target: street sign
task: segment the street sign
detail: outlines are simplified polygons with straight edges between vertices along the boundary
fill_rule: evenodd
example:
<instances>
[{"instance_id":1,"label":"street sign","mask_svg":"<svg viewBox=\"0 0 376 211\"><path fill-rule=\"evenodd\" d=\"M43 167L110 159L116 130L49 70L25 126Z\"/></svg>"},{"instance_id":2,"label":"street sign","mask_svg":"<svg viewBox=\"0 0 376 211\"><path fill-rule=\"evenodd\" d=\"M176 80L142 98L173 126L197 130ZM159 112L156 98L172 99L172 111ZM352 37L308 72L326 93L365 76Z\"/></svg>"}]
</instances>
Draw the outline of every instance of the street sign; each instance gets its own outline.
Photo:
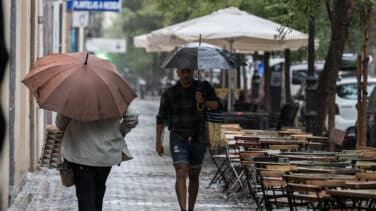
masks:
<instances>
[{"instance_id":1,"label":"street sign","mask_svg":"<svg viewBox=\"0 0 376 211\"><path fill-rule=\"evenodd\" d=\"M102 51L103 52L123 53L127 52L126 51L126 40L124 39L120 39L100 38L91 38L86 41L86 47L87 51L94 52Z\"/></svg>"},{"instance_id":2,"label":"street sign","mask_svg":"<svg viewBox=\"0 0 376 211\"><path fill-rule=\"evenodd\" d=\"M119 12L121 9L121 0L66 0L67 4L67 10L80 11L96 11L103 12L107 11L114 12Z\"/></svg>"},{"instance_id":3,"label":"street sign","mask_svg":"<svg viewBox=\"0 0 376 211\"><path fill-rule=\"evenodd\" d=\"M86 27L88 25L89 21L89 12L87 11L74 11L72 15L72 27Z\"/></svg>"}]
</instances>

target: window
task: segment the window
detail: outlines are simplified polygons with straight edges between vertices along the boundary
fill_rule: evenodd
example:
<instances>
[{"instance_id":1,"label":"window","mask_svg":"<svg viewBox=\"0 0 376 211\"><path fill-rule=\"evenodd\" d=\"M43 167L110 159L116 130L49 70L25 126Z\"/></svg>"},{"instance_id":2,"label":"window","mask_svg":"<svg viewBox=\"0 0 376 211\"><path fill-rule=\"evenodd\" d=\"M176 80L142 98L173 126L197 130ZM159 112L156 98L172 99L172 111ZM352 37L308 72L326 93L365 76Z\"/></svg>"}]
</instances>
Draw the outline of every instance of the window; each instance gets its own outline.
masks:
<instances>
[{"instance_id":1,"label":"window","mask_svg":"<svg viewBox=\"0 0 376 211\"><path fill-rule=\"evenodd\" d=\"M357 100L357 83L350 83L346 84L342 84L337 86L337 95L342 98L347 99ZM368 95L368 96L370 95L373 88L376 84L376 83L368 83L367 89Z\"/></svg>"}]
</instances>

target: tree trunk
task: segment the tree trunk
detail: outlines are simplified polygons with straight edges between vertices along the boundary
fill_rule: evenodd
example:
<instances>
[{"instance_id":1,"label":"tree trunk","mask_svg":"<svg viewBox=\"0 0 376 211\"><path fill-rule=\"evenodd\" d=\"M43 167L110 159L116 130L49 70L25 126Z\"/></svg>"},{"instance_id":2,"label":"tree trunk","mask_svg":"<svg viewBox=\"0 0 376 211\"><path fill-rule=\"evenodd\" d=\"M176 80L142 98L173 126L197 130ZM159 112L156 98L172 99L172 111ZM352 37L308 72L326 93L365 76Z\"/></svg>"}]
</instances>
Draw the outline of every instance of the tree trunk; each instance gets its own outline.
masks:
<instances>
[{"instance_id":1,"label":"tree trunk","mask_svg":"<svg viewBox=\"0 0 376 211\"><path fill-rule=\"evenodd\" d=\"M317 88L317 80L315 76L315 71L314 67L315 59L315 49L314 44L315 32L314 17L310 14L309 21L309 27L308 31L309 35L308 42L308 75L306 79L305 85L306 97L305 95L306 106L305 119L306 131L309 132L313 132L314 130L314 125L317 118L317 106L316 108L317 102L316 96Z\"/></svg>"},{"instance_id":2,"label":"tree trunk","mask_svg":"<svg viewBox=\"0 0 376 211\"><path fill-rule=\"evenodd\" d=\"M360 145L360 135L358 134L361 134L360 129L362 126L362 121L359 121L359 117L360 117L362 112L362 108L361 104L362 100L362 79L361 74L362 76L362 64L361 60L362 58L360 54L358 54L357 57L357 67L356 71L357 75L357 102L356 106L357 110L357 114L358 118L356 124L356 132L357 136L356 137L356 141L357 145Z\"/></svg>"},{"instance_id":3,"label":"tree trunk","mask_svg":"<svg viewBox=\"0 0 376 211\"><path fill-rule=\"evenodd\" d=\"M335 104L336 92L332 92L332 90L330 90L328 98L328 131L331 131L334 127L335 129Z\"/></svg>"},{"instance_id":4,"label":"tree trunk","mask_svg":"<svg viewBox=\"0 0 376 211\"><path fill-rule=\"evenodd\" d=\"M368 73L368 68L369 54L368 43L369 37L370 19L372 8L373 6L371 2L368 2L366 6L365 15L364 13L363 22L364 31L363 50L363 56L361 72L363 77L362 78L362 91L360 107L361 106L360 112L358 112L358 121L360 122L359 135L358 133L359 138L357 140L357 145L360 146L367 146L367 113L366 115L367 109L367 95Z\"/></svg>"},{"instance_id":5,"label":"tree trunk","mask_svg":"<svg viewBox=\"0 0 376 211\"><path fill-rule=\"evenodd\" d=\"M317 114L318 114L315 126L314 134L321 135L324 128L327 112L328 98L330 92L335 92L336 86L336 81L338 77L338 72L344 50L344 48L348 38L348 31L354 0L333 0L333 7L331 10L329 7L329 0L327 0L328 10L328 15L331 21L331 38L327 54L323 72L320 75L316 99L320 99L317 103Z\"/></svg>"}]
</instances>

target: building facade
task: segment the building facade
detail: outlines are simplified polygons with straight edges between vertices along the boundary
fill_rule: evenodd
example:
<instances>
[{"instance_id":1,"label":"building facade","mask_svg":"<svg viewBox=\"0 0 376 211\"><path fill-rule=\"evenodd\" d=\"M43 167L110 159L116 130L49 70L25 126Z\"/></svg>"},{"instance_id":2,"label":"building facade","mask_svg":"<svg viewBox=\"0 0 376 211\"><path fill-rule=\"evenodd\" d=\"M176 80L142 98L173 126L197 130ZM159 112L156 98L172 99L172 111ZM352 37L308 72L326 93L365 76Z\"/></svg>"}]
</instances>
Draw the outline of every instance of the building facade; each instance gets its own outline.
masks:
<instances>
[{"instance_id":1,"label":"building facade","mask_svg":"<svg viewBox=\"0 0 376 211\"><path fill-rule=\"evenodd\" d=\"M6 73L1 84L1 105L7 121L5 138L2 151L0 154L0 210L5 210L10 204L13 198L21 188L29 172L33 172L36 168L41 148L43 144L44 136L44 129L46 125L52 123L52 114L39 108L36 102L22 82L22 80L38 57L53 53L66 52L69 45L69 19L65 8L66 6L64 0L35 0L25 1L11 0L9 1L2 1L4 23L5 41L9 55L9 59L6 69Z\"/></svg>"}]
</instances>

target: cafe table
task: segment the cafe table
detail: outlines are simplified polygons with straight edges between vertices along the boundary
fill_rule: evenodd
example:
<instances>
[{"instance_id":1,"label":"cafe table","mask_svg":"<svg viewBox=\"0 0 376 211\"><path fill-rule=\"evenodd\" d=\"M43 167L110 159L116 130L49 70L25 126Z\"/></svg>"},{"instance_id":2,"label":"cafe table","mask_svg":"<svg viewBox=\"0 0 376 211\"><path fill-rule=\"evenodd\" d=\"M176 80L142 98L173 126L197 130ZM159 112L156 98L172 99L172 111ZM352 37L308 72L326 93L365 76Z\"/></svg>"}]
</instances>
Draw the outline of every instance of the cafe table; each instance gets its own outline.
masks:
<instances>
[{"instance_id":1,"label":"cafe table","mask_svg":"<svg viewBox=\"0 0 376 211\"><path fill-rule=\"evenodd\" d=\"M327 190L326 192L331 196L339 197L352 198L359 198L372 199L376 199L376 190L374 189L345 189L343 190Z\"/></svg>"},{"instance_id":2,"label":"cafe table","mask_svg":"<svg viewBox=\"0 0 376 211\"><path fill-rule=\"evenodd\" d=\"M303 140L296 140L280 139L261 139L259 140L260 144L265 145L296 145L303 145L307 143L307 141Z\"/></svg>"},{"instance_id":3,"label":"cafe table","mask_svg":"<svg viewBox=\"0 0 376 211\"><path fill-rule=\"evenodd\" d=\"M353 210L355 209L362 210L375 210L376 208L376 190L374 189L350 189L336 190L332 189L334 190L327 190L326 193L338 203L337 207L342 208L349 208Z\"/></svg>"},{"instance_id":4,"label":"cafe table","mask_svg":"<svg viewBox=\"0 0 376 211\"><path fill-rule=\"evenodd\" d=\"M376 192L376 181L345 181L346 188L347 187L353 189L372 189L370 188L374 189L374 192Z\"/></svg>"},{"instance_id":5,"label":"cafe table","mask_svg":"<svg viewBox=\"0 0 376 211\"><path fill-rule=\"evenodd\" d=\"M294 160L289 162L291 164L301 166L319 166L336 167L343 167L341 168L347 167L351 167L351 163L350 161L342 162L333 162L319 161L301 160Z\"/></svg>"},{"instance_id":6,"label":"cafe table","mask_svg":"<svg viewBox=\"0 0 376 211\"><path fill-rule=\"evenodd\" d=\"M357 162L356 160L355 167L365 169L375 169L376 167L376 162L374 161L364 161L358 160Z\"/></svg>"},{"instance_id":7,"label":"cafe table","mask_svg":"<svg viewBox=\"0 0 376 211\"><path fill-rule=\"evenodd\" d=\"M291 155L281 154L276 156L283 158L288 158L290 160L302 160L319 161L334 161L335 159L335 157L333 156L323 156L317 155L319 156L313 155Z\"/></svg>"},{"instance_id":8,"label":"cafe table","mask_svg":"<svg viewBox=\"0 0 376 211\"><path fill-rule=\"evenodd\" d=\"M350 168L332 167L324 166L308 166L310 167L304 166L299 166L297 170L297 172L304 173L325 173L340 174L353 175L358 172L361 171L356 169Z\"/></svg>"},{"instance_id":9,"label":"cafe table","mask_svg":"<svg viewBox=\"0 0 376 211\"><path fill-rule=\"evenodd\" d=\"M285 177L287 181L296 180L304 181L305 180L349 180L355 180L355 175L336 174L328 173L291 173L293 174L288 174L284 175L284 179Z\"/></svg>"}]
</instances>

